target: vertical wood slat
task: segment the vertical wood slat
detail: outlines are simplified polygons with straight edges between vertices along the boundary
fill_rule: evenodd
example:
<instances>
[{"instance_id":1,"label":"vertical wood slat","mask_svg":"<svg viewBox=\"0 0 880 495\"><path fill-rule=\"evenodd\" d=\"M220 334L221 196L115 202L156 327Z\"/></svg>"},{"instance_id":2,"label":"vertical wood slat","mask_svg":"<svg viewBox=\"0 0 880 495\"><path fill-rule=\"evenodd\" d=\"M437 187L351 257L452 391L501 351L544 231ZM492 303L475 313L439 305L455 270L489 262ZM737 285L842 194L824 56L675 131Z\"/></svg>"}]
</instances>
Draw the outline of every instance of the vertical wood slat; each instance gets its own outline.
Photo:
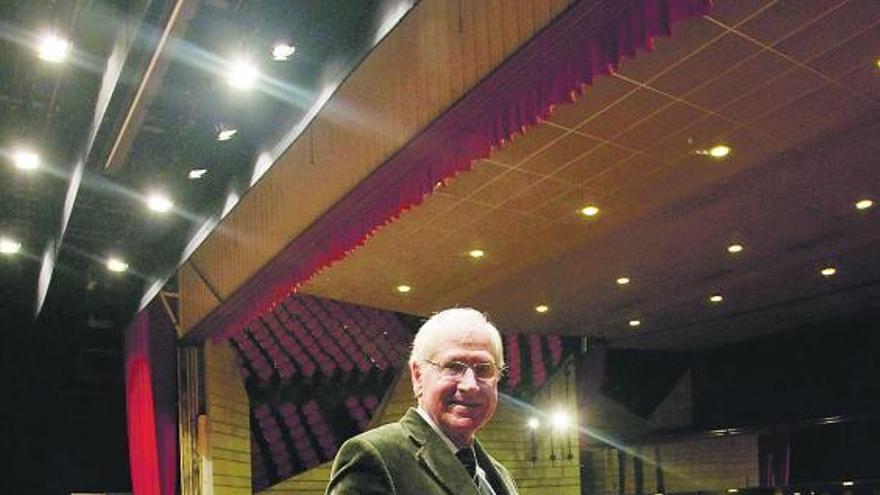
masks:
<instances>
[{"instance_id":1,"label":"vertical wood slat","mask_svg":"<svg viewBox=\"0 0 880 495\"><path fill-rule=\"evenodd\" d=\"M368 56L340 87L302 137L294 143L193 255L193 259L224 299L235 290L325 211L386 160L544 26L564 10L570 0L535 0L516 2L489 0L453 2L446 0L423 0ZM185 331L220 304L214 298L206 297L193 280L195 274L189 270L181 270L181 313Z\"/></svg>"}]
</instances>

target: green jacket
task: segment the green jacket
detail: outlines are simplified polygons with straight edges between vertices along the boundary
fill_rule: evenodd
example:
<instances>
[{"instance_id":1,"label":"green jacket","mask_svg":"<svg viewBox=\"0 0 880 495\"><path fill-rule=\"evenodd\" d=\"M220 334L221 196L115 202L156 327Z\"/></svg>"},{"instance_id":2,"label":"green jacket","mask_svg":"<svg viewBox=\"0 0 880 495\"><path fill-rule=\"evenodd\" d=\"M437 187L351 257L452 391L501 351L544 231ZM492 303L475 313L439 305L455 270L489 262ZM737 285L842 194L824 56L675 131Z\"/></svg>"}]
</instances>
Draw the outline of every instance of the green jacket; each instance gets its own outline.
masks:
<instances>
[{"instance_id":1,"label":"green jacket","mask_svg":"<svg viewBox=\"0 0 880 495\"><path fill-rule=\"evenodd\" d=\"M412 407L399 422L377 428L354 437L345 442L338 453L334 463L326 495L371 494L427 495L480 495L466 470L435 431L422 418ZM475 442L475 450L478 462L498 495L518 495L512 475L483 449L479 442Z\"/></svg>"}]
</instances>

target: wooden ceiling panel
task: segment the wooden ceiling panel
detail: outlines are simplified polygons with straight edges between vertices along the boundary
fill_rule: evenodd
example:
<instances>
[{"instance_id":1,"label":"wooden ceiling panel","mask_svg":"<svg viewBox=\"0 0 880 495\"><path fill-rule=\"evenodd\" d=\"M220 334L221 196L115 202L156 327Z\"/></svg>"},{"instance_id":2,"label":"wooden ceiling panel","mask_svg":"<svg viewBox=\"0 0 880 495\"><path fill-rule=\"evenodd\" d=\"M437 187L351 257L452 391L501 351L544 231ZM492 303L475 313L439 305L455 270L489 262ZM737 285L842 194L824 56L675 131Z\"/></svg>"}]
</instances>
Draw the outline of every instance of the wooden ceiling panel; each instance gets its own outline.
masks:
<instances>
[{"instance_id":1,"label":"wooden ceiling panel","mask_svg":"<svg viewBox=\"0 0 880 495\"><path fill-rule=\"evenodd\" d=\"M861 113L871 108L866 102L835 86L829 85L804 95L786 106L769 113L753 124L754 127L791 145L796 145L822 132L830 130L856 118Z\"/></svg>"},{"instance_id":2,"label":"wooden ceiling panel","mask_svg":"<svg viewBox=\"0 0 880 495\"><path fill-rule=\"evenodd\" d=\"M761 48L757 45L736 34L729 33L709 44L703 49L651 82L651 86L665 93L680 97L703 84L725 70L757 53Z\"/></svg>"},{"instance_id":3,"label":"wooden ceiling panel","mask_svg":"<svg viewBox=\"0 0 880 495\"><path fill-rule=\"evenodd\" d=\"M710 81L686 94L683 99L710 110L716 110L723 107L744 92L762 85L767 81L794 67L794 65L783 57L770 51L763 51L756 54Z\"/></svg>"},{"instance_id":4,"label":"wooden ceiling panel","mask_svg":"<svg viewBox=\"0 0 880 495\"><path fill-rule=\"evenodd\" d=\"M513 165L517 165L532 154L542 149L546 146L562 137L566 131L561 129L550 126L537 126L524 135L517 134L509 141L503 144L500 149L493 150L490 157L491 160L504 164Z\"/></svg>"},{"instance_id":5,"label":"wooden ceiling panel","mask_svg":"<svg viewBox=\"0 0 880 495\"><path fill-rule=\"evenodd\" d=\"M588 135L606 139L610 139L623 130L639 122L652 113L674 103L672 99L647 89L641 89L630 94L589 119L577 129Z\"/></svg>"},{"instance_id":6,"label":"wooden ceiling panel","mask_svg":"<svg viewBox=\"0 0 880 495\"><path fill-rule=\"evenodd\" d=\"M488 182L509 169L508 168L494 163L488 160L478 160L468 172L460 173L439 189L443 193L459 197L466 197L475 191L485 186Z\"/></svg>"},{"instance_id":7,"label":"wooden ceiling panel","mask_svg":"<svg viewBox=\"0 0 880 495\"><path fill-rule=\"evenodd\" d=\"M610 144L602 144L587 154L574 161L554 175L557 178L574 183L582 183L587 180L602 173L619 162L632 156L635 152Z\"/></svg>"},{"instance_id":8,"label":"wooden ceiling panel","mask_svg":"<svg viewBox=\"0 0 880 495\"><path fill-rule=\"evenodd\" d=\"M482 203L497 206L525 190L541 178L537 175L516 170L509 170L492 181L488 183L485 187L472 194L472 198Z\"/></svg>"},{"instance_id":9,"label":"wooden ceiling panel","mask_svg":"<svg viewBox=\"0 0 880 495\"><path fill-rule=\"evenodd\" d=\"M521 212L531 212L556 198L573 190L575 186L551 179L544 179L536 183L528 189L510 199L510 200L502 204L503 208Z\"/></svg>"},{"instance_id":10,"label":"wooden ceiling panel","mask_svg":"<svg viewBox=\"0 0 880 495\"><path fill-rule=\"evenodd\" d=\"M594 190L601 191L608 194L613 194L621 189L634 182L643 179L645 175L662 166L662 163L647 154L635 154L630 157L617 163L611 167L585 181L585 185Z\"/></svg>"},{"instance_id":11,"label":"wooden ceiling panel","mask_svg":"<svg viewBox=\"0 0 880 495\"><path fill-rule=\"evenodd\" d=\"M691 19L676 26L672 39L663 38L656 40L654 48L649 57L642 53L633 59L624 59L621 63L618 74L630 79L641 82L646 82L684 60L707 43L724 34L724 29L716 24L704 19Z\"/></svg>"},{"instance_id":12,"label":"wooden ceiling panel","mask_svg":"<svg viewBox=\"0 0 880 495\"><path fill-rule=\"evenodd\" d=\"M568 163L582 156L601 143L578 133L570 132L550 146L533 155L519 165L521 169L548 176Z\"/></svg>"},{"instance_id":13,"label":"wooden ceiling panel","mask_svg":"<svg viewBox=\"0 0 880 495\"><path fill-rule=\"evenodd\" d=\"M876 65L857 67L853 70L840 76L839 81L845 87L867 98L871 99L876 103L880 103L880 80L877 76L878 72Z\"/></svg>"},{"instance_id":14,"label":"wooden ceiling panel","mask_svg":"<svg viewBox=\"0 0 880 495\"><path fill-rule=\"evenodd\" d=\"M738 0L734 1L729 1L717 2L713 11L710 17L728 26L734 27L739 24L746 21L760 13L764 9L769 8L773 3L766 0Z\"/></svg>"},{"instance_id":15,"label":"wooden ceiling panel","mask_svg":"<svg viewBox=\"0 0 880 495\"><path fill-rule=\"evenodd\" d=\"M695 121L708 117L707 113L690 105L681 103L673 103L614 138L614 142L630 148L642 151L647 150L671 135L679 132L684 128L689 126Z\"/></svg>"},{"instance_id":16,"label":"wooden ceiling panel","mask_svg":"<svg viewBox=\"0 0 880 495\"><path fill-rule=\"evenodd\" d=\"M833 11L777 44L774 48L787 55L803 63L812 59L818 55L842 45L851 37L856 36L876 23L880 5L872 1L861 1L857 0L849 2Z\"/></svg>"},{"instance_id":17,"label":"wooden ceiling panel","mask_svg":"<svg viewBox=\"0 0 880 495\"><path fill-rule=\"evenodd\" d=\"M853 37L848 41L834 48L811 60L807 65L832 78L837 78L855 69L868 67L877 71L877 58L880 53L880 25L875 24L874 26Z\"/></svg>"},{"instance_id":18,"label":"wooden ceiling panel","mask_svg":"<svg viewBox=\"0 0 880 495\"><path fill-rule=\"evenodd\" d=\"M747 123L772 110L788 104L804 94L815 90L827 82L824 78L808 70L796 68L769 81L764 85L753 89L741 97L733 100L727 105L720 109L718 113L742 123Z\"/></svg>"},{"instance_id":19,"label":"wooden ceiling panel","mask_svg":"<svg viewBox=\"0 0 880 495\"><path fill-rule=\"evenodd\" d=\"M435 219L431 224L434 227L442 230L453 231L457 230L487 214L490 209L486 207L468 200L463 200Z\"/></svg>"},{"instance_id":20,"label":"wooden ceiling panel","mask_svg":"<svg viewBox=\"0 0 880 495\"><path fill-rule=\"evenodd\" d=\"M579 126L586 120L592 117L630 93L638 89L638 86L619 77L607 76L601 76L596 80L596 84L585 88L584 95L572 104L559 106L555 108L550 121L558 125L573 129Z\"/></svg>"},{"instance_id":21,"label":"wooden ceiling panel","mask_svg":"<svg viewBox=\"0 0 880 495\"><path fill-rule=\"evenodd\" d=\"M745 34L764 44L771 45L787 37L792 35L846 2L846 0L809 1L797 0L779 0L756 16L738 27Z\"/></svg>"}]
</instances>

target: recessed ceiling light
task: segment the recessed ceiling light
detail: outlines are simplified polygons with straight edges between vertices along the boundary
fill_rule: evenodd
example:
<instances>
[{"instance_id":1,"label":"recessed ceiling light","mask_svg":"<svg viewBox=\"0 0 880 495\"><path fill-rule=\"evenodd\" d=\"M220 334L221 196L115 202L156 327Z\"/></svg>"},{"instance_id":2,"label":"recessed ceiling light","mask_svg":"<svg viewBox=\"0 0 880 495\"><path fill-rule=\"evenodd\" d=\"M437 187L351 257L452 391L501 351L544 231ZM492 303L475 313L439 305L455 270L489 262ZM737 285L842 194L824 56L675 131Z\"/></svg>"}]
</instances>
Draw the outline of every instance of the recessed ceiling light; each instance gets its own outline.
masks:
<instances>
[{"instance_id":1,"label":"recessed ceiling light","mask_svg":"<svg viewBox=\"0 0 880 495\"><path fill-rule=\"evenodd\" d=\"M152 193L147 199L147 205L150 210L160 213L166 213L172 209L174 205L172 201L166 196L162 194L158 193Z\"/></svg>"},{"instance_id":2,"label":"recessed ceiling light","mask_svg":"<svg viewBox=\"0 0 880 495\"><path fill-rule=\"evenodd\" d=\"M540 304L534 307L535 311L539 313L547 313L549 310L549 306L545 304Z\"/></svg>"},{"instance_id":3,"label":"recessed ceiling light","mask_svg":"<svg viewBox=\"0 0 880 495\"><path fill-rule=\"evenodd\" d=\"M69 41L54 34L46 34L41 40L38 49L38 57L43 60L52 63L59 63L65 60L70 46Z\"/></svg>"},{"instance_id":4,"label":"recessed ceiling light","mask_svg":"<svg viewBox=\"0 0 880 495\"><path fill-rule=\"evenodd\" d=\"M217 137L217 141L227 141L231 139L238 131L237 129L223 129L218 132Z\"/></svg>"},{"instance_id":5,"label":"recessed ceiling light","mask_svg":"<svg viewBox=\"0 0 880 495\"><path fill-rule=\"evenodd\" d=\"M582 214L588 217L592 217L598 214L599 212L599 208L594 205L590 205L586 206L580 210Z\"/></svg>"},{"instance_id":6,"label":"recessed ceiling light","mask_svg":"<svg viewBox=\"0 0 880 495\"><path fill-rule=\"evenodd\" d=\"M38 168L40 164L40 156L33 152L28 150L19 150L15 152L13 159L15 167L21 170L29 171Z\"/></svg>"},{"instance_id":7,"label":"recessed ceiling light","mask_svg":"<svg viewBox=\"0 0 880 495\"><path fill-rule=\"evenodd\" d=\"M13 239L8 238L4 237L5 238L0 238L0 254L11 255L15 254L19 252L21 248L21 243Z\"/></svg>"},{"instance_id":8,"label":"recessed ceiling light","mask_svg":"<svg viewBox=\"0 0 880 495\"><path fill-rule=\"evenodd\" d=\"M732 244L727 247L727 251L732 254L734 254L742 252L744 248L742 244L734 243L736 244Z\"/></svg>"},{"instance_id":9,"label":"recessed ceiling light","mask_svg":"<svg viewBox=\"0 0 880 495\"><path fill-rule=\"evenodd\" d=\"M540 426L540 422L537 418L533 417L527 421L527 425L530 429L534 430L538 428Z\"/></svg>"},{"instance_id":10,"label":"recessed ceiling light","mask_svg":"<svg viewBox=\"0 0 880 495\"><path fill-rule=\"evenodd\" d=\"M114 272L119 273L127 271L129 267L127 263L120 259L115 257L109 257L106 263L107 270Z\"/></svg>"},{"instance_id":11,"label":"recessed ceiling light","mask_svg":"<svg viewBox=\"0 0 880 495\"><path fill-rule=\"evenodd\" d=\"M626 285L630 283L631 282L630 278L623 276L616 279L616 283L619 285Z\"/></svg>"},{"instance_id":12,"label":"recessed ceiling light","mask_svg":"<svg viewBox=\"0 0 880 495\"><path fill-rule=\"evenodd\" d=\"M866 198L858 201L855 203L855 207L860 210L864 210L869 208L873 206L873 201L869 199Z\"/></svg>"},{"instance_id":13,"label":"recessed ceiling light","mask_svg":"<svg viewBox=\"0 0 880 495\"><path fill-rule=\"evenodd\" d=\"M835 275L837 271L835 267L831 266L826 266L820 270L820 274L826 277L829 277Z\"/></svg>"},{"instance_id":14,"label":"recessed ceiling light","mask_svg":"<svg viewBox=\"0 0 880 495\"><path fill-rule=\"evenodd\" d=\"M708 154L712 157L718 159L724 158L728 156L732 150L729 146L725 145L716 145L708 150Z\"/></svg>"},{"instance_id":15,"label":"recessed ceiling light","mask_svg":"<svg viewBox=\"0 0 880 495\"><path fill-rule=\"evenodd\" d=\"M188 178L193 180L200 179L207 173L207 169L203 168L196 168L191 170L190 170L188 174Z\"/></svg>"},{"instance_id":16,"label":"recessed ceiling light","mask_svg":"<svg viewBox=\"0 0 880 495\"><path fill-rule=\"evenodd\" d=\"M842 484L842 486L847 487L851 487L855 485L854 481L843 481Z\"/></svg>"},{"instance_id":17,"label":"recessed ceiling light","mask_svg":"<svg viewBox=\"0 0 880 495\"><path fill-rule=\"evenodd\" d=\"M468 253L471 258L477 259L481 258L485 256L485 252L483 250L477 249L473 249L475 250L472 250Z\"/></svg>"},{"instance_id":18,"label":"recessed ceiling light","mask_svg":"<svg viewBox=\"0 0 880 495\"><path fill-rule=\"evenodd\" d=\"M293 55L295 51L295 47L289 43L283 42L279 42L274 45L272 49L272 54L273 60L278 61L286 61Z\"/></svg>"},{"instance_id":19,"label":"recessed ceiling light","mask_svg":"<svg viewBox=\"0 0 880 495\"><path fill-rule=\"evenodd\" d=\"M723 300L723 296L720 294L713 294L709 297L709 301L713 303L721 303Z\"/></svg>"},{"instance_id":20,"label":"recessed ceiling light","mask_svg":"<svg viewBox=\"0 0 880 495\"><path fill-rule=\"evenodd\" d=\"M411 286L407 285L403 284L405 285L401 285L397 286L396 290L400 293L408 293L412 290Z\"/></svg>"},{"instance_id":21,"label":"recessed ceiling light","mask_svg":"<svg viewBox=\"0 0 880 495\"><path fill-rule=\"evenodd\" d=\"M734 488L729 488L728 490L727 488L727 493L738 493L739 491L738 489Z\"/></svg>"},{"instance_id":22,"label":"recessed ceiling light","mask_svg":"<svg viewBox=\"0 0 880 495\"><path fill-rule=\"evenodd\" d=\"M234 63L228 68L227 81L233 88L240 90L246 90L252 88L260 74L250 62L242 60Z\"/></svg>"},{"instance_id":23,"label":"recessed ceiling light","mask_svg":"<svg viewBox=\"0 0 880 495\"><path fill-rule=\"evenodd\" d=\"M558 411L553 414L552 419L552 423L554 428L558 430L563 430L567 428L570 424L571 420L568 414L563 411Z\"/></svg>"},{"instance_id":24,"label":"recessed ceiling light","mask_svg":"<svg viewBox=\"0 0 880 495\"><path fill-rule=\"evenodd\" d=\"M638 327L641 325L641 321L638 319L631 319L628 323L629 327L634 328Z\"/></svg>"}]
</instances>

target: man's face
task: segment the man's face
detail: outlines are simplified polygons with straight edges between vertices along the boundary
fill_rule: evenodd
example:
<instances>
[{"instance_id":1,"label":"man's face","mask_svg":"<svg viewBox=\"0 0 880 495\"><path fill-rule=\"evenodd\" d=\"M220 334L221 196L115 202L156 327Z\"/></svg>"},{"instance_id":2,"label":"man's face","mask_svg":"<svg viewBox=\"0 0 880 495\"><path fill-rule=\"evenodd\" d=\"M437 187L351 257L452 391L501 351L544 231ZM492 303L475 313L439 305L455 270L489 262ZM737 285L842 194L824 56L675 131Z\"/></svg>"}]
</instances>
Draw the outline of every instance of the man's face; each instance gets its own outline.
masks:
<instances>
[{"instance_id":1,"label":"man's face","mask_svg":"<svg viewBox=\"0 0 880 495\"><path fill-rule=\"evenodd\" d=\"M498 397L497 387L498 381L497 377L488 380L478 379L473 369L467 369L460 377L453 377L443 368L453 361L473 365L488 363L497 364L491 351L492 347L488 331L483 329L464 329L456 332L453 338L441 343L430 360L435 364L423 361L411 364L411 374L420 405L431 417L442 431L455 443L460 447L471 444L477 430L492 418L496 409Z\"/></svg>"}]
</instances>

